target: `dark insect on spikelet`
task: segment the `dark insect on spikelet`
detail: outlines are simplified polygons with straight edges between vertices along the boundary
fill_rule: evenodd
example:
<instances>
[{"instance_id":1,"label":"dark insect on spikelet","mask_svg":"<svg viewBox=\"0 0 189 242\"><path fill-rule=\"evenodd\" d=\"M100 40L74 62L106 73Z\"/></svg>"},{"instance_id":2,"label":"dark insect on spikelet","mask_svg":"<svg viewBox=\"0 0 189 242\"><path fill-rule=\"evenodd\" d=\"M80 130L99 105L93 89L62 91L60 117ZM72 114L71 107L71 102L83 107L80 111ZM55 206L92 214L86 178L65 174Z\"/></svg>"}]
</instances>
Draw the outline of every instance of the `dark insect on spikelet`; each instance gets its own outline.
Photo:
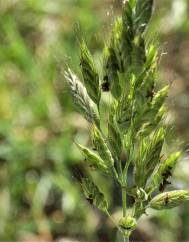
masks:
<instances>
[{"instance_id":1,"label":"dark insect on spikelet","mask_svg":"<svg viewBox=\"0 0 189 242\"><path fill-rule=\"evenodd\" d=\"M171 169L173 169L169 166L168 165L168 170L167 170L162 174L163 180L164 181L160 184L159 189L159 191L162 192L165 190L166 186L171 184L172 183L167 180L171 175L172 177Z\"/></svg>"},{"instance_id":2,"label":"dark insect on spikelet","mask_svg":"<svg viewBox=\"0 0 189 242\"><path fill-rule=\"evenodd\" d=\"M108 75L104 76L104 81L101 85L101 89L105 92L108 92L110 89L110 85L108 81L108 76L106 76Z\"/></svg>"},{"instance_id":3,"label":"dark insect on spikelet","mask_svg":"<svg viewBox=\"0 0 189 242\"><path fill-rule=\"evenodd\" d=\"M168 204L169 200L168 194L167 193L165 200L165 204Z\"/></svg>"},{"instance_id":4,"label":"dark insect on spikelet","mask_svg":"<svg viewBox=\"0 0 189 242\"><path fill-rule=\"evenodd\" d=\"M162 175L165 180L169 178L171 175L172 177L172 171L171 173L172 167L170 166L168 166L167 169Z\"/></svg>"},{"instance_id":5,"label":"dark insect on spikelet","mask_svg":"<svg viewBox=\"0 0 189 242\"><path fill-rule=\"evenodd\" d=\"M91 193L88 198L85 199L92 205L93 203L93 197Z\"/></svg>"},{"instance_id":6,"label":"dark insect on spikelet","mask_svg":"<svg viewBox=\"0 0 189 242\"><path fill-rule=\"evenodd\" d=\"M165 178L163 179L168 179L168 177L172 176L172 174L170 170L167 170L166 172L161 175Z\"/></svg>"},{"instance_id":7,"label":"dark insect on spikelet","mask_svg":"<svg viewBox=\"0 0 189 242\"><path fill-rule=\"evenodd\" d=\"M162 183L159 185L159 191L162 192L163 192L165 188Z\"/></svg>"},{"instance_id":8,"label":"dark insect on spikelet","mask_svg":"<svg viewBox=\"0 0 189 242\"><path fill-rule=\"evenodd\" d=\"M169 165L168 168L162 175L163 179L163 181L160 185L159 187L159 191L162 192L164 191L166 186L171 184L167 179L171 176L172 176L171 168L172 169Z\"/></svg>"},{"instance_id":9,"label":"dark insect on spikelet","mask_svg":"<svg viewBox=\"0 0 189 242\"><path fill-rule=\"evenodd\" d=\"M147 93L146 98L150 98L151 102L152 100L155 95L154 86L152 86L152 88L147 91Z\"/></svg>"},{"instance_id":10,"label":"dark insect on spikelet","mask_svg":"<svg viewBox=\"0 0 189 242\"><path fill-rule=\"evenodd\" d=\"M159 191L162 192L165 190L166 186L171 184L172 183L164 179L162 183L161 183L159 187Z\"/></svg>"}]
</instances>

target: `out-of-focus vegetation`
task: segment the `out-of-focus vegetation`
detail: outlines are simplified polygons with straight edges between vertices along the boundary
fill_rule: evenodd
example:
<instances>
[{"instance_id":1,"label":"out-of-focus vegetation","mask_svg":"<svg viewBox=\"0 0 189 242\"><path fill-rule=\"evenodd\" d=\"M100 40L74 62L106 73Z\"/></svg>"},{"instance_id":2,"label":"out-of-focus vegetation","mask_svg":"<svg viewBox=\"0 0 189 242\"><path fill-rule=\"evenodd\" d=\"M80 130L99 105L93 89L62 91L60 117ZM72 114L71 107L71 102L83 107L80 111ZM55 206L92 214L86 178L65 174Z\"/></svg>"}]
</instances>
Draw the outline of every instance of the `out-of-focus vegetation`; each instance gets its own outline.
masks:
<instances>
[{"instance_id":1,"label":"out-of-focus vegetation","mask_svg":"<svg viewBox=\"0 0 189 242\"><path fill-rule=\"evenodd\" d=\"M111 241L116 240L115 230L111 222L89 206L81 194L79 185L73 177L76 173L87 172L82 164L82 159L72 141L75 136L84 142L88 142L87 129L87 124L74 110L59 67L70 65L77 70L79 61L77 43L77 36L81 34L86 40L95 57L97 64L101 65L100 52L114 16L120 12L121 1L103 0L8 0L0 2L0 135L0 241L49 241L61 239L66 242L74 239L80 241ZM172 182L173 187L186 188L189 181L189 169L188 148L189 128L188 124L189 112L189 22L189 0L156 0L156 11L149 32L160 39L160 50L168 53L162 57L159 79L172 83L171 93L168 102L169 111L168 120L174 124L172 135L179 141L166 145L172 149L182 140L184 156L175 173L176 177ZM141 225L134 235L133 239L153 241L183 241L189 239L189 206L185 205L178 209L151 215L152 216L141 219ZM119 207L120 201L116 201L117 187L106 183L106 177L102 181L106 193L111 199L113 207L116 207L115 216L119 213ZM155 33L159 33L157 37Z\"/></svg>"}]
</instances>

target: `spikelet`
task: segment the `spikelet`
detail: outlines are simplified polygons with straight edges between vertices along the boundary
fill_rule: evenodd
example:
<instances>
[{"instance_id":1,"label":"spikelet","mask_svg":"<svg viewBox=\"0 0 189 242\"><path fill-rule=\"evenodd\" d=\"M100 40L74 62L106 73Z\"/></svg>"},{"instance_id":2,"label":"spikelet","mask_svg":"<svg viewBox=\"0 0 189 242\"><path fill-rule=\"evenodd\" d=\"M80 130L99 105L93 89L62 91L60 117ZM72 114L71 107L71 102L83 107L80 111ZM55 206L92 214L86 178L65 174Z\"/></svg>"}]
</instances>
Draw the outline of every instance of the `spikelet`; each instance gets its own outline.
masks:
<instances>
[{"instance_id":1,"label":"spikelet","mask_svg":"<svg viewBox=\"0 0 189 242\"><path fill-rule=\"evenodd\" d=\"M130 78L130 89L128 94L124 94L120 100L119 99L118 106L116 112L116 119L120 129L123 134L124 134L127 132L133 118L134 114L134 108L133 104L135 100L134 101L135 89L135 83L136 79L134 74Z\"/></svg>"},{"instance_id":2,"label":"spikelet","mask_svg":"<svg viewBox=\"0 0 189 242\"><path fill-rule=\"evenodd\" d=\"M136 7L135 24L136 28L135 26L137 32L143 33L151 17L152 13L153 4L153 0L137 0L136 3Z\"/></svg>"},{"instance_id":3,"label":"spikelet","mask_svg":"<svg viewBox=\"0 0 189 242\"><path fill-rule=\"evenodd\" d=\"M170 209L178 206L183 204L184 202L189 201L189 191L185 190L176 190L174 191L166 192L158 195L153 198L150 202L150 207L157 210L168 209Z\"/></svg>"},{"instance_id":4,"label":"spikelet","mask_svg":"<svg viewBox=\"0 0 189 242\"><path fill-rule=\"evenodd\" d=\"M83 40L80 44L80 56L81 54L80 61L81 67L84 81L87 92L90 97L93 101L95 103L98 105L100 100L101 94L99 83L99 76L96 69L92 56L86 45L84 41Z\"/></svg>"},{"instance_id":5,"label":"spikelet","mask_svg":"<svg viewBox=\"0 0 189 242\"><path fill-rule=\"evenodd\" d=\"M113 121L109 121L108 126L108 141L110 145L112 152L114 156L115 160L120 160L121 153L122 151L122 147L123 149L122 144L121 135L117 126L115 122Z\"/></svg>"},{"instance_id":6,"label":"spikelet","mask_svg":"<svg viewBox=\"0 0 189 242\"><path fill-rule=\"evenodd\" d=\"M87 200L91 204L92 204L102 211L106 213L107 213L108 205L108 204L104 196L104 195L94 183L93 181L88 178L82 178L82 179L81 183L84 194Z\"/></svg>"},{"instance_id":7,"label":"spikelet","mask_svg":"<svg viewBox=\"0 0 189 242\"><path fill-rule=\"evenodd\" d=\"M134 38L133 43L132 60L132 64L133 68L132 69L134 73L139 75L143 69L144 64L146 60L145 43L145 42L143 37L139 35Z\"/></svg>"},{"instance_id":8,"label":"spikelet","mask_svg":"<svg viewBox=\"0 0 189 242\"><path fill-rule=\"evenodd\" d=\"M151 139L146 138L142 140L141 146L140 146L139 150L139 154L136 160L135 180L136 184L140 187L145 187L146 182L160 160L160 156L165 136L165 128L163 127L161 128L155 132Z\"/></svg>"},{"instance_id":9,"label":"spikelet","mask_svg":"<svg viewBox=\"0 0 189 242\"><path fill-rule=\"evenodd\" d=\"M92 137L93 143L98 152L100 157L104 160L107 167L112 168L114 165L114 160L111 153L103 136L99 129L94 125L92 129Z\"/></svg>"},{"instance_id":10,"label":"spikelet","mask_svg":"<svg viewBox=\"0 0 189 242\"><path fill-rule=\"evenodd\" d=\"M121 38L123 29L122 19L118 17L115 21L112 32L112 34L110 42L110 46L114 49L116 58L117 66L118 64L117 69L119 72L123 72L124 71L123 66L123 58L121 50Z\"/></svg>"},{"instance_id":11,"label":"spikelet","mask_svg":"<svg viewBox=\"0 0 189 242\"><path fill-rule=\"evenodd\" d=\"M86 161L89 165L94 167L105 173L108 173L108 168L104 161L96 154L87 148L81 145L76 143L77 146L81 152L84 157L85 157Z\"/></svg>"},{"instance_id":12,"label":"spikelet","mask_svg":"<svg viewBox=\"0 0 189 242\"><path fill-rule=\"evenodd\" d=\"M153 112L157 113L164 103L166 98L168 94L169 89L169 85L166 86L159 91L154 97L152 102L152 106L151 108Z\"/></svg>"},{"instance_id":13,"label":"spikelet","mask_svg":"<svg viewBox=\"0 0 189 242\"><path fill-rule=\"evenodd\" d=\"M74 100L75 105L78 110L90 123L95 123L98 127L100 123L100 122L95 111L93 104L86 91L86 89L83 85L79 80L77 76L69 69L65 73L65 77L67 81L69 87Z\"/></svg>"},{"instance_id":14,"label":"spikelet","mask_svg":"<svg viewBox=\"0 0 189 242\"><path fill-rule=\"evenodd\" d=\"M133 13L133 5L131 1L126 1L124 4L123 8L122 17L123 24L122 31L121 46L121 50L122 54L124 71L129 71L130 66L132 63L132 51L133 49L132 42L134 38L134 32Z\"/></svg>"},{"instance_id":15,"label":"spikelet","mask_svg":"<svg viewBox=\"0 0 189 242\"><path fill-rule=\"evenodd\" d=\"M114 98L118 99L120 97L121 93L121 87L119 81L118 73L119 67L116 55L115 49L111 46L110 47L106 47L105 46L103 55L104 75L104 79L102 85L102 90L105 91L109 91L110 90ZM106 90L105 87L108 87L108 89Z\"/></svg>"},{"instance_id":16,"label":"spikelet","mask_svg":"<svg viewBox=\"0 0 189 242\"><path fill-rule=\"evenodd\" d=\"M140 106L138 108L140 107L139 111L139 115L138 119L136 118L135 122L136 128L140 135L146 135L150 133L154 130L155 126L156 128L160 122L163 118L166 110L164 102L168 94L169 86L167 85L155 94L153 92L153 88L152 90L152 94L151 98L149 93L149 97L153 100L146 101L146 103L142 105L143 102L139 103L136 103Z\"/></svg>"},{"instance_id":17,"label":"spikelet","mask_svg":"<svg viewBox=\"0 0 189 242\"><path fill-rule=\"evenodd\" d=\"M179 158L180 158L181 154L181 152L176 152L172 154L168 157L168 158L162 161L159 166L156 170L152 176L148 191L149 190L151 192L155 189L162 183L168 179L172 174Z\"/></svg>"},{"instance_id":18,"label":"spikelet","mask_svg":"<svg viewBox=\"0 0 189 242\"><path fill-rule=\"evenodd\" d=\"M160 155L164 141L165 137L165 133L166 131L164 127L161 127L160 129L155 132L149 144L148 145L145 155L145 167L146 167L149 174L150 174L153 169L154 169L156 164L160 161Z\"/></svg>"}]
</instances>

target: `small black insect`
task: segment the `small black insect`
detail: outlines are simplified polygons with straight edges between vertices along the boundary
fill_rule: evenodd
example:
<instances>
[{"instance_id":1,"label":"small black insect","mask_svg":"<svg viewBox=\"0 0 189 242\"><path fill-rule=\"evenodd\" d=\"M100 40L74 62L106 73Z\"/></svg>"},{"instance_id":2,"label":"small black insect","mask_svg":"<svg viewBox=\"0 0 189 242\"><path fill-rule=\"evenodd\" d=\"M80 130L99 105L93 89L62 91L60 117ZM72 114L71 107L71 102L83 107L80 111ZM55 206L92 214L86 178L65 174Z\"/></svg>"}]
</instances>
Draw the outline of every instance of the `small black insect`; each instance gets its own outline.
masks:
<instances>
[{"instance_id":1,"label":"small black insect","mask_svg":"<svg viewBox=\"0 0 189 242\"><path fill-rule=\"evenodd\" d=\"M166 180L168 179L164 179L162 183L161 183L159 187L159 191L162 192L165 190L166 186L171 184L172 183Z\"/></svg>"},{"instance_id":2,"label":"small black insect","mask_svg":"<svg viewBox=\"0 0 189 242\"><path fill-rule=\"evenodd\" d=\"M88 198L85 199L92 205L93 203L93 198L91 193Z\"/></svg>"},{"instance_id":3,"label":"small black insect","mask_svg":"<svg viewBox=\"0 0 189 242\"><path fill-rule=\"evenodd\" d=\"M167 171L162 174L162 176L165 178L163 179L168 179L171 175L172 177L172 174L170 170L167 170Z\"/></svg>"},{"instance_id":4,"label":"small black insect","mask_svg":"<svg viewBox=\"0 0 189 242\"><path fill-rule=\"evenodd\" d=\"M163 182L160 184L159 189L160 192L163 192L166 186L167 185L171 184L167 179L172 176L172 167L170 166L168 166L165 172L162 174Z\"/></svg>"},{"instance_id":5,"label":"small black insect","mask_svg":"<svg viewBox=\"0 0 189 242\"><path fill-rule=\"evenodd\" d=\"M166 204L168 204L169 200L168 194L166 194L165 203Z\"/></svg>"},{"instance_id":6,"label":"small black insect","mask_svg":"<svg viewBox=\"0 0 189 242\"><path fill-rule=\"evenodd\" d=\"M163 183L162 182L159 186L159 191L162 192L165 190L165 186L167 186Z\"/></svg>"},{"instance_id":7,"label":"small black insect","mask_svg":"<svg viewBox=\"0 0 189 242\"><path fill-rule=\"evenodd\" d=\"M146 98L150 98L151 102L155 94L154 89L150 89L152 90L148 90L147 93Z\"/></svg>"},{"instance_id":8,"label":"small black insect","mask_svg":"<svg viewBox=\"0 0 189 242\"><path fill-rule=\"evenodd\" d=\"M108 75L104 76L104 81L101 86L101 87L104 92L108 92L110 89L110 85L108 81L108 76L106 76Z\"/></svg>"},{"instance_id":9,"label":"small black insect","mask_svg":"<svg viewBox=\"0 0 189 242\"><path fill-rule=\"evenodd\" d=\"M170 166L168 166L167 169L162 175L165 180L169 178L171 175L172 177L172 171L171 173L172 167Z\"/></svg>"},{"instance_id":10,"label":"small black insect","mask_svg":"<svg viewBox=\"0 0 189 242\"><path fill-rule=\"evenodd\" d=\"M110 90L109 85L109 83L107 82L103 82L105 83L102 83L101 87L104 92L108 92Z\"/></svg>"}]
</instances>

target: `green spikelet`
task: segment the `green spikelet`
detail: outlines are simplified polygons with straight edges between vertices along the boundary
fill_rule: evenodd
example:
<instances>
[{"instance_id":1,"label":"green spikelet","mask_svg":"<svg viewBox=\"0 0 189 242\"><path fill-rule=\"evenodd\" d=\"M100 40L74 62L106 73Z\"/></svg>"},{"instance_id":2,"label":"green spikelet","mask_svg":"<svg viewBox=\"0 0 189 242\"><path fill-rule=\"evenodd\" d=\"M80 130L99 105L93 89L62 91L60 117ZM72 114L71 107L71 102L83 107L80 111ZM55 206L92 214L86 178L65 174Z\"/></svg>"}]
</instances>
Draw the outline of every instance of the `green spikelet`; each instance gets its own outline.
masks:
<instances>
[{"instance_id":1,"label":"green spikelet","mask_svg":"<svg viewBox=\"0 0 189 242\"><path fill-rule=\"evenodd\" d=\"M152 117L151 114L149 116L148 115L147 113L147 120L145 116L145 119L144 123L140 128L140 129L138 133L138 135L144 137L142 136L147 136L151 133L152 133L155 128L158 127L159 124L165 115L166 114L166 110L165 105L162 105L162 106L159 110L157 114L154 114L154 119L148 117Z\"/></svg>"},{"instance_id":2,"label":"green spikelet","mask_svg":"<svg viewBox=\"0 0 189 242\"><path fill-rule=\"evenodd\" d=\"M134 37L134 32L133 13L133 5L132 1L126 1L123 7L122 17L123 25L122 29L121 48L122 55L123 61L124 70L127 71L129 70L130 66L132 63L132 52L133 48L132 44Z\"/></svg>"},{"instance_id":3,"label":"green spikelet","mask_svg":"<svg viewBox=\"0 0 189 242\"><path fill-rule=\"evenodd\" d=\"M138 109L139 111L138 116L135 121L135 124L140 133L142 136L142 133L145 134L152 132L153 129L158 125L162 118L165 113L165 110L164 103L168 93L169 87L170 86L166 86L162 89L154 96L153 97L154 93L153 82L152 80L152 86L150 90L149 88L145 96L141 95L141 100L140 102L138 98L137 106L138 104ZM144 100L146 100L146 104L143 104ZM143 93L145 93L145 89L143 89ZM140 91L139 89L138 95L140 95ZM149 82L151 81L148 78Z\"/></svg>"},{"instance_id":4,"label":"green spikelet","mask_svg":"<svg viewBox=\"0 0 189 242\"><path fill-rule=\"evenodd\" d=\"M161 127L158 131L156 131L151 139L146 139L148 138L143 139L141 146L139 150L139 157L137 158L136 165L136 169L135 178L136 184L140 187L144 187L146 183L147 180L153 171L160 160L160 156L165 136L165 128Z\"/></svg>"},{"instance_id":5,"label":"green spikelet","mask_svg":"<svg viewBox=\"0 0 189 242\"><path fill-rule=\"evenodd\" d=\"M111 40L110 41L110 45L114 50L118 67L117 69L119 72L123 72L124 71L123 68L123 62L121 48L121 44L122 28L122 20L121 18L117 18L115 21L112 32Z\"/></svg>"},{"instance_id":6,"label":"green spikelet","mask_svg":"<svg viewBox=\"0 0 189 242\"><path fill-rule=\"evenodd\" d=\"M132 114L132 100L131 98L127 96L123 96L121 100L120 100L118 105L117 112L116 116L117 122L122 133L125 133L130 125Z\"/></svg>"},{"instance_id":7,"label":"green spikelet","mask_svg":"<svg viewBox=\"0 0 189 242\"><path fill-rule=\"evenodd\" d=\"M100 157L104 160L107 166L107 167L112 168L114 165L114 161L110 151L104 138L103 137L103 136L96 126L93 126L92 131L92 135L93 143L98 152Z\"/></svg>"},{"instance_id":8,"label":"green spikelet","mask_svg":"<svg viewBox=\"0 0 189 242\"><path fill-rule=\"evenodd\" d=\"M65 77L67 81L69 87L74 100L75 105L78 110L90 123L95 123L98 127L100 124L100 122L95 111L93 104L86 91L86 89L83 85L79 80L77 76L76 76L69 68L67 72L65 72Z\"/></svg>"},{"instance_id":9,"label":"green spikelet","mask_svg":"<svg viewBox=\"0 0 189 242\"><path fill-rule=\"evenodd\" d=\"M134 176L135 174L135 183L137 186L138 187L144 187L145 185L146 180L145 175L146 175L145 166L145 159L144 161L146 147L146 143L143 141L139 148L138 155L136 157L135 171Z\"/></svg>"},{"instance_id":10,"label":"green spikelet","mask_svg":"<svg viewBox=\"0 0 189 242\"><path fill-rule=\"evenodd\" d=\"M149 71L149 69L153 69L152 70L157 67L158 53L156 48L154 44L149 44L151 45L147 48L146 53L146 61L144 67L145 65L145 71Z\"/></svg>"},{"instance_id":11,"label":"green spikelet","mask_svg":"<svg viewBox=\"0 0 189 242\"><path fill-rule=\"evenodd\" d=\"M102 85L102 90L105 91L109 91L109 88L114 98L118 99L120 97L121 93L121 87L119 81L118 73L119 67L115 51L113 47L106 47L104 50L104 56L103 60L104 64L104 79ZM108 89L105 88L108 87Z\"/></svg>"},{"instance_id":12,"label":"green spikelet","mask_svg":"<svg viewBox=\"0 0 189 242\"><path fill-rule=\"evenodd\" d=\"M96 68L89 50L88 49L84 41L83 40L80 44L80 56L81 54L80 61L81 67L84 81L88 94L93 101L98 105L99 105L99 103L101 95L99 84L99 77Z\"/></svg>"},{"instance_id":13,"label":"green spikelet","mask_svg":"<svg viewBox=\"0 0 189 242\"><path fill-rule=\"evenodd\" d=\"M122 141L120 132L116 122L114 118L115 116L116 104L113 104L111 108L110 114L109 114L108 131L108 141L112 151L113 155L114 155L114 159L118 161L120 158L120 157L122 150Z\"/></svg>"},{"instance_id":14,"label":"green spikelet","mask_svg":"<svg viewBox=\"0 0 189 242\"><path fill-rule=\"evenodd\" d=\"M116 119L120 129L123 134L124 134L127 132L133 118L135 114L134 111L134 98L135 92L134 94L135 88L135 82L136 80L135 75L132 75L130 79L130 90L128 94L124 94L120 100L119 99L118 106L116 112Z\"/></svg>"},{"instance_id":15,"label":"green spikelet","mask_svg":"<svg viewBox=\"0 0 189 242\"><path fill-rule=\"evenodd\" d=\"M150 175L151 173L154 169L156 165L160 160L160 156L161 152L165 137L165 133L166 131L164 127L163 127L154 133L154 134L150 143L147 148L145 156L145 166L147 170L147 175Z\"/></svg>"},{"instance_id":16,"label":"green spikelet","mask_svg":"<svg viewBox=\"0 0 189 242\"><path fill-rule=\"evenodd\" d=\"M168 209L170 209L178 206L183 204L184 202L189 201L189 191L185 190L176 190L174 191L166 192L158 195L151 200L150 203L150 207L157 210Z\"/></svg>"},{"instance_id":17,"label":"green spikelet","mask_svg":"<svg viewBox=\"0 0 189 242\"><path fill-rule=\"evenodd\" d=\"M162 184L167 181L168 178L171 177L178 160L181 155L181 152L176 152L172 154L171 154L168 158L162 161L159 166L156 170L152 176L151 180L150 187L148 190L151 192L157 188L160 184Z\"/></svg>"},{"instance_id":18,"label":"green spikelet","mask_svg":"<svg viewBox=\"0 0 189 242\"><path fill-rule=\"evenodd\" d=\"M108 168L104 161L96 154L87 148L81 145L76 143L77 146L85 158L89 165L94 167L105 173L108 173Z\"/></svg>"},{"instance_id":19,"label":"green spikelet","mask_svg":"<svg viewBox=\"0 0 189 242\"><path fill-rule=\"evenodd\" d=\"M157 93L154 97L152 103L152 108L151 108L153 112L157 113L164 103L166 98L168 94L169 87L168 85L166 86Z\"/></svg>"},{"instance_id":20,"label":"green spikelet","mask_svg":"<svg viewBox=\"0 0 189 242\"><path fill-rule=\"evenodd\" d=\"M137 0L136 3L136 11L135 22L136 30L141 33L143 33L151 17L152 13L153 4L153 0Z\"/></svg>"},{"instance_id":21,"label":"green spikelet","mask_svg":"<svg viewBox=\"0 0 189 242\"><path fill-rule=\"evenodd\" d=\"M110 144L111 148L112 152L113 151L115 159L118 160L120 159L120 157L122 149L122 145L121 136L119 132L118 128L115 123L109 122L108 125L108 140Z\"/></svg>"},{"instance_id":22,"label":"green spikelet","mask_svg":"<svg viewBox=\"0 0 189 242\"><path fill-rule=\"evenodd\" d=\"M136 36L133 41L133 45L132 58L133 71L139 75L143 69L144 64L146 60L145 45L144 39L140 36Z\"/></svg>"},{"instance_id":23,"label":"green spikelet","mask_svg":"<svg viewBox=\"0 0 189 242\"><path fill-rule=\"evenodd\" d=\"M84 194L86 198L89 202L91 204L92 204L102 211L106 213L107 213L108 205L108 204L104 196L104 195L94 183L93 181L92 181L88 178L82 178L82 179L81 183Z\"/></svg>"},{"instance_id":24,"label":"green spikelet","mask_svg":"<svg viewBox=\"0 0 189 242\"><path fill-rule=\"evenodd\" d=\"M113 28L111 37L110 42L108 46L105 46L103 54L103 71L104 79L103 77L102 90L104 91L108 91L110 90L113 96L117 99L120 97L121 91L121 87L118 75L118 72L123 72L123 65L121 47L121 42L122 26L122 22L121 18L117 18L115 21Z\"/></svg>"}]
</instances>

